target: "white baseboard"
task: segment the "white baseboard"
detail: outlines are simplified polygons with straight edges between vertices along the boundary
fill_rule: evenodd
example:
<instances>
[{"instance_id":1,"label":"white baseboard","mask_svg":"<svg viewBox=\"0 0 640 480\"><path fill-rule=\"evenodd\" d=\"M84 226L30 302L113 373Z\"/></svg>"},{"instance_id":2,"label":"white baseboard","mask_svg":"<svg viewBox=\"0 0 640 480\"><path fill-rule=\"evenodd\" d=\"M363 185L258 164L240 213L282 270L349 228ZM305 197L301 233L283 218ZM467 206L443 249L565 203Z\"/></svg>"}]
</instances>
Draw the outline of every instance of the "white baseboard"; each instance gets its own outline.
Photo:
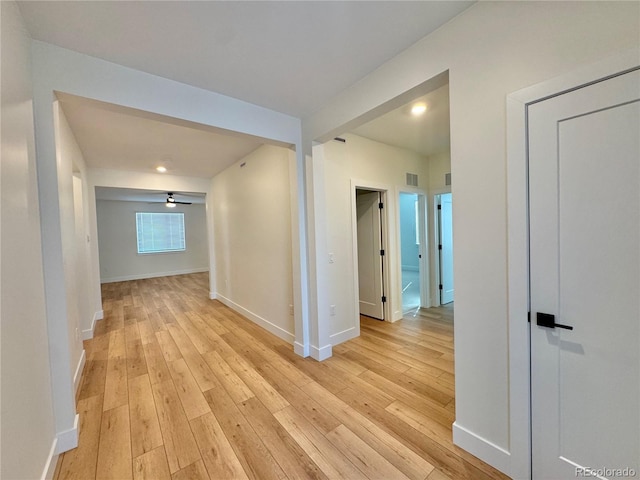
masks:
<instances>
[{"instance_id":1,"label":"white baseboard","mask_svg":"<svg viewBox=\"0 0 640 480\"><path fill-rule=\"evenodd\" d=\"M92 339L94 334L96 322L104 318L104 310L99 310L94 313L90 328L82 331L82 340L88 340Z\"/></svg>"},{"instance_id":2,"label":"white baseboard","mask_svg":"<svg viewBox=\"0 0 640 480\"><path fill-rule=\"evenodd\" d=\"M166 272L147 273L107 278L101 278L101 284L108 283L143 279L161 277L187 274L196 273L208 272L210 270L207 268L200 268L198 269L190 269Z\"/></svg>"},{"instance_id":3,"label":"white baseboard","mask_svg":"<svg viewBox=\"0 0 640 480\"><path fill-rule=\"evenodd\" d=\"M343 343L358 336L359 336L359 331L355 326L345 330L341 332L334 334L330 336L331 345L335 346L336 345Z\"/></svg>"},{"instance_id":4,"label":"white baseboard","mask_svg":"<svg viewBox=\"0 0 640 480\"><path fill-rule=\"evenodd\" d=\"M54 438L52 444L51 448L46 461L41 478L41 480L52 480L54 475L57 462L58 458L58 454L54 453L56 452L57 438Z\"/></svg>"},{"instance_id":5,"label":"white baseboard","mask_svg":"<svg viewBox=\"0 0 640 480\"><path fill-rule=\"evenodd\" d=\"M79 414L76 414L75 416L73 428L59 433L57 435L57 441L56 445L55 454L60 454L77 447L78 445L78 434Z\"/></svg>"},{"instance_id":6,"label":"white baseboard","mask_svg":"<svg viewBox=\"0 0 640 480\"><path fill-rule=\"evenodd\" d=\"M294 341L294 352L298 355L305 358L309 356L309 345L303 345L296 341L295 343Z\"/></svg>"},{"instance_id":7,"label":"white baseboard","mask_svg":"<svg viewBox=\"0 0 640 480\"><path fill-rule=\"evenodd\" d=\"M216 300L217 298L217 294L214 292L210 292L209 294L209 298L212 300Z\"/></svg>"},{"instance_id":8,"label":"white baseboard","mask_svg":"<svg viewBox=\"0 0 640 480\"><path fill-rule=\"evenodd\" d=\"M332 356L332 345L328 345L319 348L312 345L310 348L310 356L314 359L318 361L322 361Z\"/></svg>"},{"instance_id":9,"label":"white baseboard","mask_svg":"<svg viewBox=\"0 0 640 480\"><path fill-rule=\"evenodd\" d=\"M74 393L78 393L77 392L82 375L86 360L86 353L84 349L83 348L76 370L74 376Z\"/></svg>"},{"instance_id":10,"label":"white baseboard","mask_svg":"<svg viewBox=\"0 0 640 480\"><path fill-rule=\"evenodd\" d=\"M453 427L453 443L477 457L505 474L509 474L510 464L510 453L502 448L483 438L454 422Z\"/></svg>"},{"instance_id":11,"label":"white baseboard","mask_svg":"<svg viewBox=\"0 0 640 480\"><path fill-rule=\"evenodd\" d=\"M217 293L216 294L216 299L254 322L271 333L288 342L293 344L295 340L294 334L285 330L279 326L237 304L231 300Z\"/></svg>"}]
</instances>

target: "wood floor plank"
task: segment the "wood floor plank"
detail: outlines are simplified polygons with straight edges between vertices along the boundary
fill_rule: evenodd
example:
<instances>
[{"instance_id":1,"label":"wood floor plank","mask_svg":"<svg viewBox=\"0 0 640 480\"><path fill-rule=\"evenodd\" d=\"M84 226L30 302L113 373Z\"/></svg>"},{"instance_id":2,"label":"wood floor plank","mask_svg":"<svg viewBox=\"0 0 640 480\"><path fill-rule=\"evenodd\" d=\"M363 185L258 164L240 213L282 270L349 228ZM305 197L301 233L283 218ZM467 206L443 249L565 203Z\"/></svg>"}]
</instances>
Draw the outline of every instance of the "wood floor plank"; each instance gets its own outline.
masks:
<instances>
[{"instance_id":1,"label":"wood floor plank","mask_svg":"<svg viewBox=\"0 0 640 480\"><path fill-rule=\"evenodd\" d=\"M208 474L204 464L202 460L198 460L190 465L176 472L171 476L171 480L209 480L210 478Z\"/></svg>"},{"instance_id":2,"label":"wood floor plank","mask_svg":"<svg viewBox=\"0 0 640 480\"><path fill-rule=\"evenodd\" d=\"M98 395L104 394L106 376L108 359L108 349L103 350L93 350L90 356L86 362L82 384L79 390L78 399L84 399ZM107 338L107 335L102 336Z\"/></svg>"},{"instance_id":3,"label":"wood floor plank","mask_svg":"<svg viewBox=\"0 0 640 480\"><path fill-rule=\"evenodd\" d=\"M407 477L356 435L342 424L328 434L327 438L342 451L349 460L369 478L382 478L402 480L409 480Z\"/></svg>"},{"instance_id":4,"label":"wood floor plank","mask_svg":"<svg viewBox=\"0 0 640 480\"><path fill-rule=\"evenodd\" d=\"M391 369L399 373L405 373L411 366L399 360L394 351L390 352L387 348L378 347L356 337L352 342L349 342L349 349L353 352L357 353L369 359L382 364L386 367ZM347 354L344 358L348 358Z\"/></svg>"},{"instance_id":5,"label":"wood floor plank","mask_svg":"<svg viewBox=\"0 0 640 480\"><path fill-rule=\"evenodd\" d=\"M453 347L453 310L451 306L413 311L400 321L392 323L361 317L360 337L333 347L333 357L323 362L297 356L291 345L209 296L208 272L104 284L102 288L104 319L96 323L93 339L84 342L87 361L77 394L80 417L79 447L61 455L55 473L58 479L91 479L109 477L164 480L189 478L298 480L303 478L358 479L406 478L425 480L506 480L506 476L452 444L451 425L455 416L455 387Z\"/></svg>"},{"instance_id":6,"label":"wood floor plank","mask_svg":"<svg viewBox=\"0 0 640 480\"><path fill-rule=\"evenodd\" d=\"M325 434L337 427L340 423L332 414L312 398L304 392L304 387L299 388L277 368L270 364L266 364L257 369L262 376L300 413L319 430Z\"/></svg>"},{"instance_id":7,"label":"wood floor plank","mask_svg":"<svg viewBox=\"0 0 640 480\"><path fill-rule=\"evenodd\" d=\"M219 381L224 387L235 403L239 403L248 399L254 396L253 392L216 351L206 353L203 357Z\"/></svg>"},{"instance_id":8,"label":"wood floor plank","mask_svg":"<svg viewBox=\"0 0 640 480\"><path fill-rule=\"evenodd\" d=\"M210 412L202 416L191 420L190 424L205 465L210 477L214 479L247 480L248 478L240 462L213 413Z\"/></svg>"},{"instance_id":9,"label":"wood floor plank","mask_svg":"<svg viewBox=\"0 0 640 480\"><path fill-rule=\"evenodd\" d=\"M200 355L214 349L214 345L208 341L206 337L202 335L196 326L192 322L187 314L184 314L177 317L177 322L191 342L197 350ZM184 351L182 355L186 355Z\"/></svg>"},{"instance_id":10,"label":"wood floor plank","mask_svg":"<svg viewBox=\"0 0 640 480\"><path fill-rule=\"evenodd\" d=\"M151 384L160 383L170 379L170 374L164 357L155 337L155 335L153 341L143 345L143 350L145 355L145 359Z\"/></svg>"},{"instance_id":11,"label":"wood floor plank","mask_svg":"<svg viewBox=\"0 0 640 480\"><path fill-rule=\"evenodd\" d=\"M103 412L101 426L98 457L96 472L96 479L103 480L123 480L132 479L132 459L131 452L129 414L128 405L123 405Z\"/></svg>"},{"instance_id":12,"label":"wood floor plank","mask_svg":"<svg viewBox=\"0 0 640 480\"><path fill-rule=\"evenodd\" d=\"M153 450L162 445L163 441L150 382L148 374L145 374L129 379L129 394L132 456L136 457Z\"/></svg>"},{"instance_id":13,"label":"wood floor plank","mask_svg":"<svg viewBox=\"0 0 640 480\"><path fill-rule=\"evenodd\" d=\"M139 330L138 323L132 323L132 324L125 326L124 332L125 340L126 343L136 340L140 340L140 334Z\"/></svg>"},{"instance_id":14,"label":"wood floor plank","mask_svg":"<svg viewBox=\"0 0 640 480\"><path fill-rule=\"evenodd\" d=\"M241 403L239 408L251 425L273 457L289 478L326 479L328 478L295 441L262 403L258 398L254 397Z\"/></svg>"},{"instance_id":15,"label":"wood floor plank","mask_svg":"<svg viewBox=\"0 0 640 480\"><path fill-rule=\"evenodd\" d=\"M124 331L124 327L122 327L111 331L110 335L109 344L109 358L114 358L119 357L123 358L126 357L126 351Z\"/></svg>"},{"instance_id":16,"label":"wood floor plank","mask_svg":"<svg viewBox=\"0 0 640 480\"><path fill-rule=\"evenodd\" d=\"M445 427L439 423L433 420L429 417L405 405L401 401L396 401L384 409L390 413L422 433L432 438L438 438L442 439L441 444L445 446L452 445L452 434L451 429Z\"/></svg>"},{"instance_id":17,"label":"wood floor plank","mask_svg":"<svg viewBox=\"0 0 640 480\"><path fill-rule=\"evenodd\" d=\"M308 390L318 401L327 406L334 415L347 427L357 435L366 443L407 476L413 479L422 479L435 467L375 423L324 388L316 384L308 384Z\"/></svg>"},{"instance_id":18,"label":"wood floor plank","mask_svg":"<svg viewBox=\"0 0 640 480\"><path fill-rule=\"evenodd\" d=\"M374 383L379 388L409 406L419 411L426 411L433 418L449 429L455 419L451 412L442 405L429 398L421 396L417 393L410 391L375 373L376 372L366 371L359 377L365 380Z\"/></svg>"},{"instance_id":19,"label":"wood floor plank","mask_svg":"<svg viewBox=\"0 0 640 480\"><path fill-rule=\"evenodd\" d=\"M100 429L102 417L102 404L103 400L102 395L97 395L80 400L77 406L77 410L80 417L79 424L79 434L78 447L65 453L60 464L60 469L57 478L61 480L82 480L95 477L98 454L98 449L100 438Z\"/></svg>"},{"instance_id":20,"label":"wood floor plank","mask_svg":"<svg viewBox=\"0 0 640 480\"><path fill-rule=\"evenodd\" d=\"M279 394L276 389L271 386L251 365L242 358L238 356L229 365L243 381L271 412L274 413L290 404Z\"/></svg>"},{"instance_id":21,"label":"wood floor plank","mask_svg":"<svg viewBox=\"0 0 640 480\"><path fill-rule=\"evenodd\" d=\"M193 376L201 390L203 392L217 386L218 380L202 355L187 355L183 357Z\"/></svg>"},{"instance_id":22,"label":"wood floor plank","mask_svg":"<svg viewBox=\"0 0 640 480\"><path fill-rule=\"evenodd\" d=\"M177 360L182 358L182 354L180 350L176 344L172 335L167 329L162 331L156 332L156 338L161 351L167 363Z\"/></svg>"},{"instance_id":23,"label":"wood floor plank","mask_svg":"<svg viewBox=\"0 0 640 480\"><path fill-rule=\"evenodd\" d=\"M281 479L286 477L281 468L242 414L225 390L216 388L205 392L204 393L213 413L218 420L222 428L245 472L250 479L261 480Z\"/></svg>"},{"instance_id":24,"label":"wood floor plank","mask_svg":"<svg viewBox=\"0 0 640 480\"><path fill-rule=\"evenodd\" d=\"M158 447L139 456L134 458L134 480L171 480L171 476L168 465L164 447Z\"/></svg>"},{"instance_id":25,"label":"wood floor plank","mask_svg":"<svg viewBox=\"0 0 640 480\"><path fill-rule=\"evenodd\" d=\"M290 347L280 346L275 348L283 357L315 381L331 391L340 391L348 386L337 376L333 374L327 365L309 358L302 358L294 353Z\"/></svg>"},{"instance_id":26,"label":"wood floor plank","mask_svg":"<svg viewBox=\"0 0 640 480\"><path fill-rule=\"evenodd\" d=\"M427 477L427 480L453 480L452 478L446 475L442 472L441 471L436 469Z\"/></svg>"},{"instance_id":27,"label":"wood floor plank","mask_svg":"<svg viewBox=\"0 0 640 480\"><path fill-rule=\"evenodd\" d=\"M147 344L155 341L155 334L151 325L150 320L146 320L138 323L138 327L140 335L140 339L142 344Z\"/></svg>"},{"instance_id":28,"label":"wood floor plank","mask_svg":"<svg viewBox=\"0 0 640 480\"><path fill-rule=\"evenodd\" d=\"M103 407L104 411L127 404L128 400L127 373L127 365L125 355L112 357L108 359L105 385L104 402Z\"/></svg>"},{"instance_id":29,"label":"wood floor plank","mask_svg":"<svg viewBox=\"0 0 640 480\"><path fill-rule=\"evenodd\" d=\"M175 386L171 380L154 384L152 388L156 406L170 472L173 473L187 466L201 458L186 416L182 407Z\"/></svg>"},{"instance_id":30,"label":"wood floor plank","mask_svg":"<svg viewBox=\"0 0 640 480\"><path fill-rule=\"evenodd\" d=\"M130 379L134 377L148 373L144 352L141 340L138 338L127 342L126 344L127 368L127 377Z\"/></svg>"},{"instance_id":31,"label":"wood floor plank","mask_svg":"<svg viewBox=\"0 0 640 480\"><path fill-rule=\"evenodd\" d=\"M200 416L210 411L210 408L184 359L180 359L168 364L169 370L171 375L178 395L182 404L185 414L189 420Z\"/></svg>"},{"instance_id":32,"label":"wood floor plank","mask_svg":"<svg viewBox=\"0 0 640 480\"><path fill-rule=\"evenodd\" d=\"M314 461L328 478L337 480L342 479L367 480L367 476L354 466L333 443L317 430L294 408L290 406L277 412L274 416L305 451L310 458Z\"/></svg>"},{"instance_id":33,"label":"wood floor plank","mask_svg":"<svg viewBox=\"0 0 640 480\"><path fill-rule=\"evenodd\" d=\"M176 322L172 324L168 325L168 330L172 337L180 352L182 356L187 355L195 355L199 354L199 351L180 325L177 319Z\"/></svg>"}]
</instances>

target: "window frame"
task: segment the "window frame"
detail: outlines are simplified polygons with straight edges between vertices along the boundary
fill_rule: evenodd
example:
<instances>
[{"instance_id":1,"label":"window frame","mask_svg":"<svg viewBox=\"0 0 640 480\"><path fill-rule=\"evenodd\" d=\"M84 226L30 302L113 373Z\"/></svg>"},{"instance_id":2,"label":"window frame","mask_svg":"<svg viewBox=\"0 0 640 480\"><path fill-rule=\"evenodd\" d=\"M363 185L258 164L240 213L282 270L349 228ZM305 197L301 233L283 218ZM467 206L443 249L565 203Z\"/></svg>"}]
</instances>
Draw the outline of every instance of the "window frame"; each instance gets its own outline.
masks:
<instances>
[{"instance_id":1,"label":"window frame","mask_svg":"<svg viewBox=\"0 0 640 480\"><path fill-rule=\"evenodd\" d=\"M186 233L185 212L161 212L135 211L135 220L136 224L135 228L136 232L136 250L138 255L172 254L175 253L183 253L187 251ZM154 216L159 215L180 216L181 218L182 235L181 242L183 248L168 248L152 250L140 250L140 236L139 221L140 215L149 215Z\"/></svg>"}]
</instances>

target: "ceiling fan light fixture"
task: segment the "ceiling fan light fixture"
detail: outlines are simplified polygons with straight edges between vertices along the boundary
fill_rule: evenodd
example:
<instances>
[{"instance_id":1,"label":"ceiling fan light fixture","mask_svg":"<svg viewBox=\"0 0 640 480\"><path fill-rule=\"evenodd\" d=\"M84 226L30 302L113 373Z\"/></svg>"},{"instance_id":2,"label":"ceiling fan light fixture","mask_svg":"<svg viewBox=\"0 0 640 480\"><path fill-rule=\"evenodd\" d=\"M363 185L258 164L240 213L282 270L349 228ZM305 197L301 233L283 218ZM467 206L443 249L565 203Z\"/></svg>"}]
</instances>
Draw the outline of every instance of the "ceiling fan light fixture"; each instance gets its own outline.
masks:
<instances>
[{"instance_id":1,"label":"ceiling fan light fixture","mask_svg":"<svg viewBox=\"0 0 640 480\"><path fill-rule=\"evenodd\" d=\"M165 205L166 207L171 208L175 208L176 206L176 204L171 202L167 201Z\"/></svg>"}]
</instances>

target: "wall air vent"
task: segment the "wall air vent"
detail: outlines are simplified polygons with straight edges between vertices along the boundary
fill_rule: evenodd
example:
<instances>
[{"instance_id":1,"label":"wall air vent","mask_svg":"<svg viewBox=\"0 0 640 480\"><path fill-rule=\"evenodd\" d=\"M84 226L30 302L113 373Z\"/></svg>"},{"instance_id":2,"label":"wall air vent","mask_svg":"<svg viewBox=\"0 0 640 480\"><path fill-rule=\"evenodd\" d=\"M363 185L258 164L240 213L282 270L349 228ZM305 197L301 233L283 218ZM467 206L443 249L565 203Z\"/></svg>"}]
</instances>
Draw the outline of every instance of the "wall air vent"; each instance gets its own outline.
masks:
<instances>
[{"instance_id":1,"label":"wall air vent","mask_svg":"<svg viewBox=\"0 0 640 480\"><path fill-rule=\"evenodd\" d=\"M411 186L417 187L418 185L418 175L416 174L410 173L406 173L406 185Z\"/></svg>"},{"instance_id":2,"label":"wall air vent","mask_svg":"<svg viewBox=\"0 0 640 480\"><path fill-rule=\"evenodd\" d=\"M451 173L446 173L445 176L445 184L446 186L450 186L451 184Z\"/></svg>"}]
</instances>

